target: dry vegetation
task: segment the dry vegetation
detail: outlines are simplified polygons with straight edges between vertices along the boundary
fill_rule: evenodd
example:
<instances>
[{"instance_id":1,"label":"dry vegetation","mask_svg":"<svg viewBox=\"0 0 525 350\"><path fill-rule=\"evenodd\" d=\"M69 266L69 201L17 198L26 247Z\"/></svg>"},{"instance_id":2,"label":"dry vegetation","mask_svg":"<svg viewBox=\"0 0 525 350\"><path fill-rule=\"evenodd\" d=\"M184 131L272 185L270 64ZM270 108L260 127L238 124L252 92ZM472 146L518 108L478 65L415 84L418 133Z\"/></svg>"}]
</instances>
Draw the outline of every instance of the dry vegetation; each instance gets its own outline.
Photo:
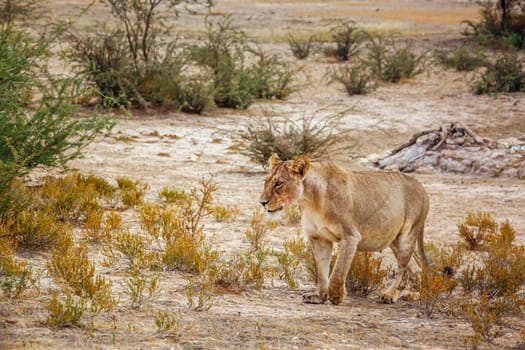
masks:
<instances>
[{"instance_id":1,"label":"dry vegetation","mask_svg":"<svg viewBox=\"0 0 525 350\"><path fill-rule=\"evenodd\" d=\"M325 153L356 168L370 165L369 155L390 149L413 133L453 118L476 126L493 139L519 138L525 145L523 92L490 96L475 96L463 73L440 70L427 54L429 47L438 48L456 62L451 50L457 47L461 19L479 20L478 7L468 2L413 1L398 3L383 1L289 1L278 4L259 1L218 1L210 17L231 13L231 22L262 41L267 56L260 51L246 60L272 61L273 52L279 52L290 72L298 73L295 91L282 101L262 101L249 96L230 105L244 110L212 109L200 116L149 108L155 105L134 94L131 103L147 108L130 110L131 118L119 120L109 138L98 137L85 151L85 158L71 162L77 171L63 174L47 168L38 168L21 180L14 180L1 206L0 237L0 345L1 349L84 348L276 349L385 348L480 349L503 348L523 349L525 345L525 231L523 179L497 179L419 172L415 174L428 190L432 203L426 230L426 250L434 265L423 268L423 274L406 276L407 293L396 305L379 304L378 292L392 277L393 258L388 252L356 254L346 285L349 295L340 306L303 304L301 295L313 288L316 274L311 250L299 231L300 215L298 207L288 207L279 220L271 220L257 207L267 156L276 147L287 158L307 151L322 158ZM378 85L365 96L353 96L337 89L325 79L337 63L314 49L299 61L293 57L284 41L291 25L308 38L328 38L346 17L354 18L370 33L402 32L411 44L368 42L381 52L396 55L395 46L403 50L401 62L430 60L415 69L427 72L389 79L377 75ZM196 7L197 14L183 14L175 23L191 40L198 36L213 36L203 25L204 9ZM49 1L44 5L59 18L72 11L72 2ZM99 2L77 24L107 16ZM243 36L227 22L212 22L230 28L231 37ZM52 62L50 71L63 70L63 66ZM358 64L349 57L348 70ZM365 44L362 57L370 56ZM217 80L215 88L226 89ZM271 94L266 99L282 98Z\"/></svg>"}]
</instances>

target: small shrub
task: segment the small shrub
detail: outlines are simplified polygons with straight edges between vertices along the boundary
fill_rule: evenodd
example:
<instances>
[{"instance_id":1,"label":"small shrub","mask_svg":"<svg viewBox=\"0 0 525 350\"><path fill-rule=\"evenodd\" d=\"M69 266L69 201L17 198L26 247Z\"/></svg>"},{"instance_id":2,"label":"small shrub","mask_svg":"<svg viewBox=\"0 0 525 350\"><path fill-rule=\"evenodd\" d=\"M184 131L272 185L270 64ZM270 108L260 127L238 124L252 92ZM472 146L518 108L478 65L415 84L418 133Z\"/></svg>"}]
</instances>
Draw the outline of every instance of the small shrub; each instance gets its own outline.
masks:
<instances>
[{"instance_id":1,"label":"small shrub","mask_svg":"<svg viewBox=\"0 0 525 350\"><path fill-rule=\"evenodd\" d=\"M476 213L469 213L463 223L458 226L459 234L465 241L469 250L479 250L485 247L488 237L493 236L497 229L497 223L488 212L478 212Z\"/></svg>"},{"instance_id":2,"label":"small shrub","mask_svg":"<svg viewBox=\"0 0 525 350\"><path fill-rule=\"evenodd\" d=\"M525 48L525 17L521 9L515 10L519 5L519 0L497 1L498 5L502 7L496 11L495 2L486 0L481 2L481 11L480 9L481 18L480 22L464 21L469 27L463 34L474 38L479 43L483 45L495 45L512 46L521 49Z\"/></svg>"},{"instance_id":3,"label":"small shrub","mask_svg":"<svg viewBox=\"0 0 525 350\"><path fill-rule=\"evenodd\" d=\"M109 231L103 231L102 228L103 223L104 209L99 207L92 207L86 210L86 217L83 226L86 236L89 241L98 243L109 238L107 234Z\"/></svg>"},{"instance_id":4,"label":"small shrub","mask_svg":"<svg viewBox=\"0 0 525 350\"><path fill-rule=\"evenodd\" d=\"M147 232L157 240L159 239L160 235L160 228L159 224L161 215L161 208L157 205L149 203L144 203L140 209L139 214L139 218L141 221L141 229Z\"/></svg>"},{"instance_id":5,"label":"small shrub","mask_svg":"<svg viewBox=\"0 0 525 350\"><path fill-rule=\"evenodd\" d=\"M351 57L355 56L359 53L361 45L363 41L363 37L364 32L358 28L355 22L349 21L350 22L345 22L331 29L332 36L332 40L336 43L336 47L333 54L337 60L342 61L348 61Z\"/></svg>"},{"instance_id":6,"label":"small shrub","mask_svg":"<svg viewBox=\"0 0 525 350\"><path fill-rule=\"evenodd\" d=\"M121 188L121 198L124 205L133 206L141 204L143 201L144 196L149 186L145 183L138 181L133 181L127 178L123 177L117 177L117 183L120 190Z\"/></svg>"},{"instance_id":7,"label":"small shrub","mask_svg":"<svg viewBox=\"0 0 525 350\"><path fill-rule=\"evenodd\" d=\"M375 83L374 78L368 66L362 63L358 65L344 65L337 68L333 68L329 73L330 78L329 82L331 83L336 82L342 84L344 87L349 96L366 94L375 88Z\"/></svg>"},{"instance_id":8,"label":"small shrub","mask_svg":"<svg viewBox=\"0 0 525 350\"><path fill-rule=\"evenodd\" d=\"M523 59L521 59L515 54L502 54L492 63L488 64L484 73L483 73L473 82L473 87L475 94L483 94L495 92L513 92L522 91L525 87L525 65Z\"/></svg>"},{"instance_id":9,"label":"small shrub","mask_svg":"<svg viewBox=\"0 0 525 350\"><path fill-rule=\"evenodd\" d=\"M450 293L455 287L457 283L451 279L449 275L445 273L440 269L430 266L423 265L422 268L421 279L419 291L420 291L420 302L423 306L424 313L427 317L431 316L436 306L442 301L442 297L444 293Z\"/></svg>"},{"instance_id":10,"label":"small shrub","mask_svg":"<svg viewBox=\"0 0 525 350\"><path fill-rule=\"evenodd\" d=\"M148 278L144 273L137 269L132 268L131 272L131 276L122 282L122 285L125 293L128 294L131 300L131 304L133 308L139 308L144 305L145 302L152 300L155 294L159 287L159 282L160 274L155 274ZM145 292L148 292L147 296L146 297Z\"/></svg>"},{"instance_id":11,"label":"small shrub","mask_svg":"<svg viewBox=\"0 0 525 350\"><path fill-rule=\"evenodd\" d=\"M10 231L10 236L14 238L19 247L30 249L44 249L52 247L71 231L71 226L58 221L54 213L50 210L27 210L18 214L15 222Z\"/></svg>"},{"instance_id":12,"label":"small shrub","mask_svg":"<svg viewBox=\"0 0 525 350\"><path fill-rule=\"evenodd\" d=\"M309 252L302 236L298 235L284 241L283 244L284 251L277 254L278 262L281 268L280 278L286 281L290 288L296 288L297 286L296 275L298 270L302 264L307 263L307 259L312 257L308 257Z\"/></svg>"},{"instance_id":13,"label":"small shrub","mask_svg":"<svg viewBox=\"0 0 525 350\"><path fill-rule=\"evenodd\" d=\"M241 135L249 143L242 152L253 160L266 168L270 156L275 153L283 160L293 159L299 155L304 154L312 158L328 157L350 151L355 145L350 143L351 139L343 132L337 130L344 114L329 115L318 119L314 113L312 116L302 117L298 122L290 119L280 119L269 117L252 121Z\"/></svg>"},{"instance_id":14,"label":"small shrub","mask_svg":"<svg viewBox=\"0 0 525 350\"><path fill-rule=\"evenodd\" d=\"M138 234L134 234L128 230L124 230L113 235L112 242L109 250L110 254L105 255L113 255L118 254L126 258L131 269L137 269L147 265L149 257L146 252L146 247L150 244L145 238Z\"/></svg>"},{"instance_id":15,"label":"small shrub","mask_svg":"<svg viewBox=\"0 0 525 350\"><path fill-rule=\"evenodd\" d=\"M87 308L87 299L83 297L74 296L70 294L66 294L65 301L61 301L57 292L52 292L50 300L46 307L49 314L46 323L52 327L59 328L70 326L79 326L79 323Z\"/></svg>"},{"instance_id":16,"label":"small shrub","mask_svg":"<svg viewBox=\"0 0 525 350\"><path fill-rule=\"evenodd\" d=\"M211 206L208 208L208 212L212 215L217 222L232 222L238 214L240 209L236 206L228 206L214 205L216 206Z\"/></svg>"},{"instance_id":17,"label":"small shrub","mask_svg":"<svg viewBox=\"0 0 525 350\"><path fill-rule=\"evenodd\" d=\"M89 260L87 252L87 246L82 244L74 247L71 236L65 236L61 242L57 243L50 258L47 262L47 269L56 281L63 284L77 296L88 299L91 303L91 310L98 311L102 309L112 310L116 302L111 293L111 282L106 280L102 275L95 275L95 264Z\"/></svg>"},{"instance_id":18,"label":"small shrub","mask_svg":"<svg viewBox=\"0 0 525 350\"><path fill-rule=\"evenodd\" d=\"M251 105L255 98L274 98L281 99L287 96L291 91L290 87L292 74L288 64L282 61L275 55L271 55L258 47L254 47L249 44L245 33L233 26L231 16L226 17L216 22L206 19L206 36L202 45L193 46L188 50L194 62L208 70L212 76L214 101L217 106L221 107L245 109ZM249 62L254 62L250 66Z\"/></svg>"},{"instance_id":19,"label":"small shrub","mask_svg":"<svg viewBox=\"0 0 525 350\"><path fill-rule=\"evenodd\" d=\"M288 63L281 60L277 54L272 54L265 51L262 48L258 47L250 50L255 57L255 63L251 66L249 71L250 75L250 81L252 85L251 90L254 98L269 99L276 99L281 100L285 98L293 92L292 82L293 80L293 73Z\"/></svg>"},{"instance_id":20,"label":"small shrub","mask_svg":"<svg viewBox=\"0 0 525 350\"><path fill-rule=\"evenodd\" d=\"M313 43L315 36L311 36L306 40L297 38L293 34L289 33L288 36L288 43L291 51L294 57L301 60L306 59L310 54L313 47Z\"/></svg>"},{"instance_id":21,"label":"small shrub","mask_svg":"<svg viewBox=\"0 0 525 350\"><path fill-rule=\"evenodd\" d=\"M157 328L157 333L165 337L170 338L174 340L178 340L181 338L183 329L182 324L180 320L180 314L175 316L169 313L168 310L154 310L154 316L155 324Z\"/></svg>"},{"instance_id":22,"label":"small shrub","mask_svg":"<svg viewBox=\"0 0 525 350\"><path fill-rule=\"evenodd\" d=\"M35 39L24 33L17 31L13 25L0 26L0 69L3 73L0 82L0 114L2 118L0 125L0 198L7 191L14 180L23 176L38 166L54 166L64 168L69 160L78 158L85 147L100 133L109 132L115 123L108 118L95 114L79 118L73 102L80 93L79 82L72 78L56 77L48 71L48 60L51 55L51 46L64 29L60 27ZM29 106L33 96L38 96L33 106Z\"/></svg>"},{"instance_id":23,"label":"small shrub","mask_svg":"<svg viewBox=\"0 0 525 350\"><path fill-rule=\"evenodd\" d=\"M185 289L185 296L186 294L188 308L195 311L206 311L210 309L213 305L213 281L208 277L210 276L202 275L196 279L189 279Z\"/></svg>"},{"instance_id":24,"label":"small shrub","mask_svg":"<svg viewBox=\"0 0 525 350\"><path fill-rule=\"evenodd\" d=\"M483 293L479 298L461 305L461 309L469 321L473 331L474 331L475 335L468 340L476 347L482 339L490 344L495 338L496 338L502 335L503 317L511 311L516 305L513 303L512 298L492 298Z\"/></svg>"},{"instance_id":25,"label":"small shrub","mask_svg":"<svg viewBox=\"0 0 525 350\"><path fill-rule=\"evenodd\" d=\"M382 287L384 278L389 271L381 268L382 258L374 258L372 253L368 252L356 252L346 281L346 287L349 293L366 296Z\"/></svg>"},{"instance_id":26,"label":"small shrub","mask_svg":"<svg viewBox=\"0 0 525 350\"><path fill-rule=\"evenodd\" d=\"M455 69L457 71L472 71L478 68L485 66L487 63L488 59L483 51L479 50L474 50L470 47L465 46L461 46L452 50L444 51L436 51L435 56L438 62L444 67L448 69L451 68Z\"/></svg>"},{"instance_id":27,"label":"small shrub","mask_svg":"<svg viewBox=\"0 0 525 350\"><path fill-rule=\"evenodd\" d=\"M392 39L388 40L381 37L370 37L368 44L368 54L367 61L373 74L380 80L394 83L398 82L403 78L411 78L420 73L424 70L426 55L424 54L419 55L414 52L412 44L407 42L400 49Z\"/></svg>"},{"instance_id":28,"label":"small shrub","mask_svg":"<svg viewBox=\"0 0 525 350\"><path fill-rule=\"evenodd\" d=\"M182 54L177 40L164 40L165 34L170 34L170 28L165 25L166 13L180 3L199 2L190 0L176 1L136 1L131 4L119 1L108 1L107 5L117 22L116 28L109 30L105 28L96 33L80 35L70 32L68 38L70 45L67 55L81 76L93 85L103 105L110 107L124 107L135 106L146 107L151 105L177 108L189 112L199 113L208 107L210 99L210 86L203 77L183 75L188 63L186 58ZM211 1L201 1L211 7Z\"/></svg>"},{"instance_id":29,"label":"small shrub","mask_svg":"<svg viewBox=\"0 0 525 350\"><path fill-rule=\"evenodd\" d=\"M23 261L17 261L14 256L13 251L8 245L8 243L0 239L0 288L2 291L4 296L8 298L17 298L26 290L34 285L36 281L33 277L31 268L27 266L27 263ZM2 230L0 228L0 235L2 234Z\"/></svg>"},{"instance_id":30,"label":"small shrub","mask_svg":"<svg viewBox=\"0 0 525 350\"><path fill-rule=\"evenodd\" d=\"M208 268L218 259L218 252L212 250L210 246L201 240L193 237L184 235L166 243L165 250L162 259L163 264L168 268L188 272L200 274L204 272Z\"/></svg>"},{"instance_id":31,"label":"small shrub","mask_svg":"<svg viewBox=\"0 0 525 350\"><path fill-rule=\"evenodd\" d=\"M250 228L245 231L245 236L250 243L253 251L256 251L265 246L265 238L271 230L275 229L278 225L278 221L272 220L268 220L265 218L265 214L262 210L256 209L252 211L252 217L250 223Z\"/></svg>"},{"instance_id":32,"label":"small shrub","mask_svg":"<svg viewBox=\"0 0 525 350\"><path fill-rule=\"evenodd\" d=\"M167 203L174 203L181 202L185 200L186 200L187 196L186 192L183 190L178 190L172 187L163 187L158 193L159 198L166 202Z\"/></svg>"}]
</instances>

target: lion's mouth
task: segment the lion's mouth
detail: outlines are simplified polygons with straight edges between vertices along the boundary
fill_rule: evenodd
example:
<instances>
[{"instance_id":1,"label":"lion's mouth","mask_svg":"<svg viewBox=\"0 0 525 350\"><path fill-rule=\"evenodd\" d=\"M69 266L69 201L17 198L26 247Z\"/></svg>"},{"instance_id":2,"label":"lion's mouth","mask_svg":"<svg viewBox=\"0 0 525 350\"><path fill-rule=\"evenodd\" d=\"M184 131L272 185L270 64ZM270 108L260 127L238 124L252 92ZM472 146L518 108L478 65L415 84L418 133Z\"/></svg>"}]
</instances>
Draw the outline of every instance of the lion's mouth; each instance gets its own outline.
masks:
<instances>
[{"instance_id":1,"label":"lion's mouth","mask_svg":"<svg viewBox=\"0 0 525 350\"><path fill-rule=\"evenodd\" d=\"M283 209L283 206L280 206L280 207L273 209L267 209L267 212L272 213L279 211Z\"/></svg>"}]
</instances>

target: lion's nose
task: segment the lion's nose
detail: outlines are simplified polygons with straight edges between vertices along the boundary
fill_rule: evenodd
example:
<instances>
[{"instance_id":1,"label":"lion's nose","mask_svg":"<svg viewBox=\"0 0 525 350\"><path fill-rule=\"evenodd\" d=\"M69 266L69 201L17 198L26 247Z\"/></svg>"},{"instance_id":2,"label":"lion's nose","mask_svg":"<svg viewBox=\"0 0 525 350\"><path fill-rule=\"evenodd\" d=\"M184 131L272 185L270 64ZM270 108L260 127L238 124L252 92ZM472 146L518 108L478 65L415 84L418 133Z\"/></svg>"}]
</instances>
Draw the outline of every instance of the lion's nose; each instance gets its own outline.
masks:
<instances>
[{"instance_id":1,"label":"lion's nose","mask_svg":"<svg viewBox=\"0 0 525 350\"><path fill-rule=\"evenodd\" d=\"M260 200L261 205L264 207L268 204L269 201L267 200Z\"/></svg>"}]
</instances>

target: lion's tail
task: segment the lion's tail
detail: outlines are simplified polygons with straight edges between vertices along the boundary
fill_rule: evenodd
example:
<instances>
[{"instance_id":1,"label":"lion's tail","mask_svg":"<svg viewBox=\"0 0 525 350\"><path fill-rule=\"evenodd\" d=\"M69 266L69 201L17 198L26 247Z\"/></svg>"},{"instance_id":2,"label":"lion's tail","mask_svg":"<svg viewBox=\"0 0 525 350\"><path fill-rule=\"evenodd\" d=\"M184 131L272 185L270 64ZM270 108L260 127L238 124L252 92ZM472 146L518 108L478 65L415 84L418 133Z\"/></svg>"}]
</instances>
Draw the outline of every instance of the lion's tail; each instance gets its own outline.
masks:
<instances>
[{"instance_id":1,"label":"lion's tail","mask_svg":"<svg viewBox=\"0 0 525 350\"><path fill-rule=\"evenodd\" d=\"M422 262L426 267L431 266L431 264L425 252L424 245L424 227L422 227L418 235L418 239L417 241L419 252L419 256ZM449 277L453 275L454 273L454 269L450 266L444 266L443 269L443 273L449 276Z\"/></svg>"}]
</instances>

